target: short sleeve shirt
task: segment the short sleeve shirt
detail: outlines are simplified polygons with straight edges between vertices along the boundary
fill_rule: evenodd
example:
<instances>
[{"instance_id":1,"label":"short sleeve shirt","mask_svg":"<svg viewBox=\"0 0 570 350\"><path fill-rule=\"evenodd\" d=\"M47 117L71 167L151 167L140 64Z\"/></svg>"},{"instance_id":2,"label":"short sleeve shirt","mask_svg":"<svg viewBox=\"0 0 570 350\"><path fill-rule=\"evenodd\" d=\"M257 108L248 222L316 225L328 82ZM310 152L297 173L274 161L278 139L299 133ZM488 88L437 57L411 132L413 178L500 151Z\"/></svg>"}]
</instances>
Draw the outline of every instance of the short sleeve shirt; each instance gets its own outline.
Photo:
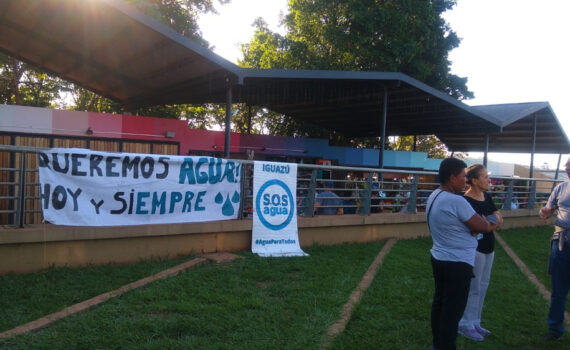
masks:
<instances>
[{"instance_id":1,"label":"short sleeve shirt","mask_svg":"<svg viewBox=\"0 0 570 350\"><path fill-rule=\"evenodd\" d=\"M474 267L474 265L477 242L476 238L472 236L470 230L465 223L475 214L475 211L467 201L461 196L437 189L429 196L425 213L429 213L428 222L433 242L431 253L434 258L441 261L464 262Z\"/></svg>"},{"instance_id":2,"label":"short sleeve shirt","mask_svg":"<svg viewBox=\"0 0 570 350\"><path fill-rule=\"evenodd\" d=\"M341 199L334 193L329 191L325 191L317 194L316 202L322 206L317 209L317 215L333 215L337 214L338 207L341 207L342 203Z\"/></svg>"},{"instance_id":3,"label":"short sleeve shirt","mask_svg":"<svg viewBox=\"0 0 570 350\"><path fill-rule=\"evenodd\" d=\"M558 210L558 214L556 218L555 224L561 227L570 228L570 181L567 181L556 186L556 187L549 197L547 204L548 207L555 206Z\"/></svg>"},{"instance_id":4,"label":"short sleeve shirt","mask_svg":"<svg viewBox=\"0 0 570 350\"><path fill-rule=\"evenodd\" d=\"M479 201L467 196L463 196L470 204L478 214L485 216L492 214L498 210L495 205L493 201L491 196L486 192L484 192L484 201ZM483 236L478 242L477 252L478 251L485 254L491 254L494 250L495 237L493 231L488 232L482 232Z\"/></svg>"}]
</instances>

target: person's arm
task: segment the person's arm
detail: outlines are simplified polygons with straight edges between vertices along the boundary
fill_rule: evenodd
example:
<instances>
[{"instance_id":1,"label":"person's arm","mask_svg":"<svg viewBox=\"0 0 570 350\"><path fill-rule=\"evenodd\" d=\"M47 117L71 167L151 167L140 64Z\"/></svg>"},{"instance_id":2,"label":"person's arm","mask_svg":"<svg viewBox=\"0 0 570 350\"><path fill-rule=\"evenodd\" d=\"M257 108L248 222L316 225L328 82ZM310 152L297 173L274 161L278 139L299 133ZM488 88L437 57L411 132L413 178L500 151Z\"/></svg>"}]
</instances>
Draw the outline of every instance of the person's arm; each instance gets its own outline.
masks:
<instances>
[{"instance_id":1,"label":"person's arm","mask_svg":"<svg viewBox=\"0 0 570 350\"><path fill-rule=\"evenodd\" d=\"M496 210L493 214L497 216L498 220L498 222L496 226L497 229L501 227L503 222L503 218L499 210Z\"/></svg>"},{"instance_id":2,"label":"person's arm","mask_svg":"<svg viewBox=\"0 0 570 350\"><path fill-rule=\"evenodd\" d=\"M489 232L496 229L497 227L489 222L479 214L475 213L469 220L464 223L468 226L472 233L472 235L475 235L480 232Z\"/></svg>"},{"instance_id":3,"label":"person's arm","mask_svg":"<svg viewBox=\"0 0 570 350\"><path fill-rule=\"evenodd\" d=\"M545 220L551 216L554 212L556 209L556 207L554 206L546 206L542 208L541 208L539 212L539 215L541 219Z\"/></svg>"},{"instance_id":4,"label":"person's arm","mask_svg":"<svg viewBox=\"0 0 570 350\"><path fill-rule=\"evenodd\" d=\"M546 204L543 208L541 208L539 212L539 216L542 220L546 221L549 217L553 215L553 214L557 208L557 198L560 184L554 190L549 197L549 198Z\"/></svg>"},{"instance_id":5,"label":"person's arm","mask_svg":"<svg viewBox=\"0 0 570 350\"><path fill-rule=\"evenodd\" d=\"M502 215L499 210L496 206L491 195L487 192L484 192L485 197L488 204L493 213L497 218L497 223L496 227L497 229L501 227L502 227L503 219Z\"/></svg>"}]
</instances>

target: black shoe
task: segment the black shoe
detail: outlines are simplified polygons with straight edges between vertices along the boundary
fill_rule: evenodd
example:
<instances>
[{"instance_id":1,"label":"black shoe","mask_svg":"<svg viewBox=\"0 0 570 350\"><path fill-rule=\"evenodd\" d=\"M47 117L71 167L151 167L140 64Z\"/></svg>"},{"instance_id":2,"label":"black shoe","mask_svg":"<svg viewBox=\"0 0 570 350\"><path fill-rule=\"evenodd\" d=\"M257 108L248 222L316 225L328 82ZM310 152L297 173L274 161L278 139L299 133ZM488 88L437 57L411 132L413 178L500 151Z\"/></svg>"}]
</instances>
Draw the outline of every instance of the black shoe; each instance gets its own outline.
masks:
<instances>
[{"instance_id":1,"label":"black shoe","mask_svg":"<svg viewBox=\"0 0 570 350\"><path fill-rule=\"evenodd\" d=\"M563 334L553 333L549 333L544 336L544 340L550 341L553 340L558 340L562 335Z\"/></svg>"}]
</instances>

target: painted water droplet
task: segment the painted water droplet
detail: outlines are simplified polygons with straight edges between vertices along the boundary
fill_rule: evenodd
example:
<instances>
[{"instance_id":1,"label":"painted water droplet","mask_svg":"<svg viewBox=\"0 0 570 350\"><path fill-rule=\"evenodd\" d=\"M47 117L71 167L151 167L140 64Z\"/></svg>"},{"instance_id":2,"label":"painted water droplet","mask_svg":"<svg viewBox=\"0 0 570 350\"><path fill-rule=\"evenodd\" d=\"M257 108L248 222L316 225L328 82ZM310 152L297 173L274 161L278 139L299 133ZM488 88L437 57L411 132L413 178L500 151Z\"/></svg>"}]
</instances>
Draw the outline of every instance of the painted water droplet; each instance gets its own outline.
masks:
<instances>
[{"instance_id":1,"label":"painted water droplet","mask_svg":"<svg viewBox=\"0 0 570 350\"><path fill-rule=\"evenodd\" d=\"M232 216L234 213L234 209L232 204L229 198L229 196L226 196L226 199L222 208L222 214L226 216Z\"/></svg>"},{"instance_id":2,"label":"painted water droplet","mask_svg":"<svg viewBox=\"0 0 570 350\"><path fill-rule=\"evenodd\" d=\"M232 202L235 203L239 203L240 197L239 193L236 191L235 191L233 196L232 198Z\"/></svg>"},{"instance_id":3,"label":"painted water droplet","mask_svg":"<svg viewBox=\"0 0 570 350\"><path fill-rule=\"evenodd\" d=\"M223 200L223 197L221 193L218 193L215 198L215 203L220 204L222 204Z\"/></svg>"}]
</instances>

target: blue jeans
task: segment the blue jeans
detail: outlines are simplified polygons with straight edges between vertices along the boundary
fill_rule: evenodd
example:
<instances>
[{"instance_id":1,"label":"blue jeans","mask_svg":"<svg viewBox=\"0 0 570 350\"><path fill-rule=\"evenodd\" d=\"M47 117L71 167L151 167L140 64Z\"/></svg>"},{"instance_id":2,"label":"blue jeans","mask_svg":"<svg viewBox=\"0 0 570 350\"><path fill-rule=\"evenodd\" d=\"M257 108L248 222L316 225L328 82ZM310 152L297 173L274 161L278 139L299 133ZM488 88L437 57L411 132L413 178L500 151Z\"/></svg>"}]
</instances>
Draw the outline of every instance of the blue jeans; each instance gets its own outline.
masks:
<instances>
[{"instance_id":1,"label":"blue jeans","mask_svg":"<svg viewBox=\"0 0 570 350\"><path fill-rule=\"evenodd\" d=\"M548 317L547 321L550 333L561 334L564 332L564 316L566 300L570 287L570 247L566 244L561 251L558 248L558 241L554 240L551 245L550 264L549 270L551 274L552 286L552 292Z\"/></svg>"}]
</instances>

